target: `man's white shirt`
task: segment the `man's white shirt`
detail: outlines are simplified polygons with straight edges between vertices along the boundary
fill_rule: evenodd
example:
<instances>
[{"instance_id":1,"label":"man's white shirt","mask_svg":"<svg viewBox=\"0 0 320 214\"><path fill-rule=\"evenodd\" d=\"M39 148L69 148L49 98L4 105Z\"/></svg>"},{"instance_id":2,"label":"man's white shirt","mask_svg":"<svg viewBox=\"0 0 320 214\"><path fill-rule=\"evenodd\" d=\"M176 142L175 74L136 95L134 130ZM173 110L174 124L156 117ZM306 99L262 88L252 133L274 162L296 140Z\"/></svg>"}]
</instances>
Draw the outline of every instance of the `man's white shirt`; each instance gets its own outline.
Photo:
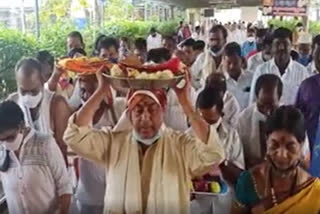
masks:
<instances>
[{"instance_id":1,"label":"man's white shirt","mask_svg":"<svg viewBox=\"0 0 320 214\"><path fill-rule=\"evenodd\" d=\"M240 45L241 45L245 42L246 38L246 34L245 31L237 29L233 31L229 31L228 34L229 35L227 39L228 43L232 42L236 42Z\"/></svg>"},{"instance_id":2,"label":"man's white shirt","mask_svg":"<svg viewBox=\"0 0 320 214\"><path fill-rule=\"evenodd\" d=\"M72 184L67 171L63 156L55 140L51 137L35 131L31 130L22 143L20 154L20 160L13 151L9 151L10 163L9 170L0 173L4 191L10 213L16 214L31 213L29 214L57 213L59 209L59 197L66 194L72 194Z\"/></svg>"},{"instance_id":3,"label":"man's white shirt","mask_svg":"<svg viewBox=\"0 0 320 214\"><path fill-rule=\"evenodd\" d=\"M162 46L162 36L159 34L157 32L155 37L154 37L151 35L148 36L147 41L147 49L148 51L152 49L161 48Z\"/></svg>"},{"instance_id":4,"label":"man's white shirt","mask_svg":"<svg viewBox=\"0 0 320 214\"><path fill-rule=\"evenodd\" d=\"M225 151L226 159L234 164L239 168L241 169L245 169L244 157L243 152L243 146L240 140L238 133L236 129L223 122L222 118L220 118L218 122L216 124L210 125L216 127L220 142L223 147ZM192 135L194 135L194 132L192 128L190 128L185 132Z\"/></svg>"},{"instance_id":5,"label":"man's white shirt","mask_svg":"<svg viewBox=\"0 0 320 214\"><path fill-rule=\"evenodd\" d=\"M224 121L232 127L235 128L237 125L238 117L241 111L241 109L240 105L234 95L233 95L229 92L227 90L223 98L224 106L223 113L224 111L223 121Z\"/></svg>"},{"instance_id":6,"label":"man's white shirt","mask_svg":"<svg viewBox=\"0 0 320 214\"><path fill-rule=\"evenodd\" d=\"M200 69L201 67L201 85L204 86L207 78L211 73L213 73L217 72L218 69L217 69L215 61L213 57L216 56L221 56L219 55L223 54L224 48L219 51L218 53L214 53L208 48L207 48L204 53L199 60L200 60L199 63L201 63L199 67Z\"/></svg>"},{"instance_id":7,"label":"man's white shirt","mask_svg":"<svg viewBox=\"0 0 320 214\"><path fill-rule=\"evenodd\" d=\"M246 108L247 107L249 103L249 99L251 87L251 83L252 81L253 75L251 72L245 71L243 70L240 75L237 81L230 77L228 73L226 71L225 73L227 85L227 89L230 93L234 95L240 105L241 109L242 110Z\"/></svg>"},{"instance_id":8,"label":"man's white shirt","mask_svg":"<svg viewBox=\"0 0 320 214\"><path fill-rule=\"evenodd\" d=\"M318 74L318 72L315 65L314 60L312 62L311 61L307 67L308 72L312 75Z\"/></svg>"},{"instance_id":9,"label":"man's white shirt","mask_svg":"<svg viewBox=\"0 0 320 214\"><path fill-rule=\"evenodd\" d=\"M310 74L304 66L299 63L295 61L291 60L290 61L284 74L282 76L276 64L274 59L271 60L259 66L254 74L251 86L250 99L250 105L256 100L255 91L255 86L257 81L259 77L265 74L274 74L281 78L283 85L283 93L281 98L280 103L286 105L293 105L295 102L296 96L300 85L304 80L310 76Z\"/></svg>"},{"instance_id":10,"label":"man's white shirt","mask_svg":"<svg viewBox=\"0 0 320 214\"><path fill-rule=\"evenodd\" d=\"M223 121L230 126L234 128L238 127L237 126L237 120L239 115L241 111L241 109L240 105L234 95L232 94L228 91L226 91L223 98L224 107L223 110L224 115L223 117ZM198 95L203 91L205 87L204 86L196 92L196 98L197 100Z\"/></svg>"},{"instance_id":11,"label":"man's white shirt","mask_svg":"<svg viewBox=\"0 0 320 214\"><path fill-rule=\"evenodd\" d=\"M254 73L260 65L261 65L266 61L264 61L262 56L262 52L258 52L258 53L252 56L248 59L248 71L252 72Z\"/></svg>"},{"instance_id":12,"label":"man's white shirt","mask_svg":"<svg viewBox=\"0 0 320 214\"><path fill-rule=\"evenodd\" d=\"M248 160L253 159L253 160L262 158L261 150L259 122L266 122L267 119L265 115L264 115L258 111L256 103L254 103L242 111L238 119L238 125L237 130L239 134L242 144L243 144L244 152L245 159Z\"/></svg>"},{"instance_id":13,"label":"man's white shirt","mask_svg":"<svg viewBox=\"0 0 320 214\"><path fill-rule=\"evenodd\" d=\"M166 111L164 117L164 122L166 126L175 130L182 131L186 131L188 128L188 121L175 93L173 90L169 90L167 94L168 103ZM196 98L197 100L196 93L192 87L190 89L190 99L192 103L193 106L195 106Z\"/></svg>"},{"instance_id":14,"label":"man's white shirt","mask_svg":"<svg viewBox=\"0 0 320 214\"><path fill-rule=\"evenodd\" d=\"M205 58L205 54L204 52L200 54L199 54L196 59L194 63L192 65L190 69L191 73L191 83L193 87L196 91L200 89L202 86L202 81L201 81L203 74L202 76L202 72L204 65Z\"/></svg>"},{"instance_id":15,"label":"man's white shirt","mask_svg":"<svg viewBox=\"0 0 320 214\"><path fill-rule=\"evenodd\" d=\"M237 130L241 141L243 145L244 154L245 160L252 160L259 159L263 158L264 154L261 154L260 122L267 122L267 117L258 110L256 102L252 104L239 114L238 121ZM303 145L302 151L304 158L310 153L310 150L308 138L307 137Z\"/></svg>"}]
</instances>

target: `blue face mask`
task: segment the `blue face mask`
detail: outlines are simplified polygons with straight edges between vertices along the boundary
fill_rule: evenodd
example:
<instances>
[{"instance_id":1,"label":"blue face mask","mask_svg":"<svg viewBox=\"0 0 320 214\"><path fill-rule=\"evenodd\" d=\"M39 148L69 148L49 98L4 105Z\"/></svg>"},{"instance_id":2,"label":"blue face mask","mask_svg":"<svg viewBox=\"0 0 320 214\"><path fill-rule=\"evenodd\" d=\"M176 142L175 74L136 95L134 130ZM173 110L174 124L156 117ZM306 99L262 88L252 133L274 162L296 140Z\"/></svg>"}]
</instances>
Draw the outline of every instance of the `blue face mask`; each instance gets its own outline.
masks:
<instances>
[{"instance_id":1,"label":"blue face mask","mask_svg":"<svg viewBox=\"0 0 320 214\"><path fill-rule=\"evenodd\" d=\"M302 65L307 66L310 62L310 55L304 55L300 54L299 57L299 61Z\"/></svg>"},{"instance_id":2,"label":"blue face mask","mask_svg":"<svg viewBox=\"0 0 320 214\"><path fill-rule=\"evenodd\" d=\"M133 137L136 141L145 144L143 145L149 146L156 142L161 136L160 135L160 129L158 132L155 136L149 139L142 139L138 133L134 130L133 131Z\"/></svg>"},{"instance_id":3,"label":"blue face mask","mask_svg":"<svg viewBox=\"0 0 320 214\"><path fill-rule=\"evenodd\" d=\"M118 61L118 59L114 58L109 58L109 61L112 63L117 63Z\"/></svg>"}]
</instances>

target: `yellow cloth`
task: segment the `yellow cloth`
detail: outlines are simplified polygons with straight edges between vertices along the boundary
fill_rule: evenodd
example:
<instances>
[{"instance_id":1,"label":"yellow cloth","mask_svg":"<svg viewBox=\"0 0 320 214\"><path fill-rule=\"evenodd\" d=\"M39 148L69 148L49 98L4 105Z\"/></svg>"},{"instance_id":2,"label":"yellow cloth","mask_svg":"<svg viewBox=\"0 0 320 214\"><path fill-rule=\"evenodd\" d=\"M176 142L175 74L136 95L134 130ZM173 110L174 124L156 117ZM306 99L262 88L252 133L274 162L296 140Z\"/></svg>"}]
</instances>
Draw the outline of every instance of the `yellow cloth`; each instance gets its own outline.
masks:
<instances>
[{"instance_id":1,"label":"yellow cloth","mask_svg":"<svg viewBox=\"0 0 320 214\"><path fill-rule=\"evenodd\" d=\"M202 174L214 164L220 162L224 159L224 152L219 142L216 131L212 128L210 130L210 136L207 145L199 140L188 135L165 128L162 131L162 135L158 142L150 147L146 152L142 161L143 171L139 163L139 146L132 137L131 131L113 132L109 130L95 130L89 127L79 127L74 124L74 116L70 118L69 124L64 137L65 142L79 155L105 165L107 174L107 186L105 198L105 214L122 214L127 213L144 214L186 214L189 210L189 182L192 175ZM151 169L147 172L143 169L148 169L148 164ZM141 183L141 182L150 180L148 184ZM143 204L143 199L147 200L146 204ZM149 175L150 179L144 179ZM146 191L148 195L143 195ZM142 207L146 207L145 211Z\"/></svg>"},{"instance_id":2,"label":"yellow cloth","mask_svg":"<svg viewBox=\"0 0 320 214\"><path fill-rule=\"evenodd\" d=\"M207 49L206 51L205 49L204 55L205 53L205 57L203 65L202 73L203 77L202 77L204 81L205 81L208 76L212 73L216 73L218 69L215 67L217 67L214 59L213 58L213 57L209 49Z\"/></svg>"},{"instance_id":3,"label":"yellow cloth","mask_svg":"<svg viewBox=\"0 0 320 214\"><path fill-rule=\"evenodd\" d=\"M320 181L319 179L315 179L315 181L311 184L302 190L302 191L286 200L277 206L274 207L264 212L264 214L303 214L301 213L310 214L319 214L320 208L320 201L319 197L320 193Z\"/></svg>"}]
</instances>

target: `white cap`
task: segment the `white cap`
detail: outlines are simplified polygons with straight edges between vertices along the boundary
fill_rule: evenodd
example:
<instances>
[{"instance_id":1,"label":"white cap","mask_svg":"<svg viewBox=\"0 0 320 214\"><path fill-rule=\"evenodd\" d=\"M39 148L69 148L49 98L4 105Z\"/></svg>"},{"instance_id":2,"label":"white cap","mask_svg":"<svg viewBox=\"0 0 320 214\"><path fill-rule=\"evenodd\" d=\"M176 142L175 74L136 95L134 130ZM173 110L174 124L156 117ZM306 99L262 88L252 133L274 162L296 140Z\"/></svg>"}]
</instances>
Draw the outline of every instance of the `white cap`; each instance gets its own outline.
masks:
<instances>
[{"instance_id":1,"label":"white cap","mask_svg":"<svg viewBox=\"0 0 320 214\"><path fill-rule=\"evenodd\" d=\"M300 44L312 44L312 35L308 33L304 32L303 32L299 34L299 37L297 43Z\"/></svg>"}]
</instances>

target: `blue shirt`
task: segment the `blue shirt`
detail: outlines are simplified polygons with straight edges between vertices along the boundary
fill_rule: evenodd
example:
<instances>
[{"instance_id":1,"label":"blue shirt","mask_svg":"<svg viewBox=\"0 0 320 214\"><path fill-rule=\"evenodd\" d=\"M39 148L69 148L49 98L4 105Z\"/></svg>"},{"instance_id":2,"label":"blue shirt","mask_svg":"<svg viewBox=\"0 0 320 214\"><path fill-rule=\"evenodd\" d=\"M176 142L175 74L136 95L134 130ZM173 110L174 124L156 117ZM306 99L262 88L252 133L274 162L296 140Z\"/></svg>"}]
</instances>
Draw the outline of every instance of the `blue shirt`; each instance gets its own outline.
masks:
<instances>
[{"instance_id":1,"label":"blue shirt","mask_svg":"<svg viewBox=\"0 0 320 214\"><path fill-rule=\"evenodd\" d=\"M247 41L243 43L242 48L242 55L243 57L247 57L250 52L251 54L251 52L256 50L257 49L256 44L255 42L251 42Z\"/></svg>"},{"instance_id":2,"label":"blue shirt","mask_svg":"<svg viewBox=\"0 0 320 214\"><path fill-rule=\"evenodd\" d=\"M311 152L311 161L309 171L313 177L320 177L320 169L319 165L320 157L320 98L319 100L320 94L320 74L316 74L302 82L297 97L296 106L300 109L303 114L305 118L305 123L310 144Z\"/></svg>"},{"instance_id":3,"label":"blue shirt","mask_svg":"<svg viewBox=\"0 0 320 214\"><path fill-rule=\"evenodd\" d=\"M305 118L305 122L309 139L309 140L311 144L311 149L312 149L315 142L316 135L320 113L320 74L317 74L303 81L300 87L297 95L296 106L296 107L300 109L303 114Z\"/></svg>"}]
</instances>

